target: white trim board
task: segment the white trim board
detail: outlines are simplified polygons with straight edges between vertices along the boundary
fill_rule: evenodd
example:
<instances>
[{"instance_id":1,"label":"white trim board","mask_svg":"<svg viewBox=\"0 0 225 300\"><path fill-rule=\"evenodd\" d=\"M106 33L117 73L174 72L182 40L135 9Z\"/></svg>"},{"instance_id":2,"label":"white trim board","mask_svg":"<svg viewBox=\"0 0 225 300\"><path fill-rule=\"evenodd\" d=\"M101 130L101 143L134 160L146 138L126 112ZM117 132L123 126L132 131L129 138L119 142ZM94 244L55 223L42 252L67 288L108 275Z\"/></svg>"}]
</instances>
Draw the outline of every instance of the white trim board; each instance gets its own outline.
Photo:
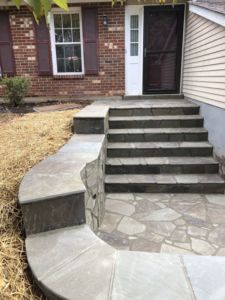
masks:
<instances>
[{"instance_id":1,"label":"white trim board","mask_svg":"<svg viewBox=\"0 0 225 300\"><path fill-rule=\"evenodd\" d=\"M190 4L189 7L189 11L207 19L224 27L225 27L225 15L221 13L216 12L209 9L194 5L195 4Z\"/></svg>"},{"instance_id":2,"label":"white trim board","mask_svg":"<svg viewBox=\"0 0 225 300\"><path fill-rule=\"evenodd\" d=\"M125 7L125 95L142 95L143 93L142 89L143 73L143 24L144 10L144 6L140 5L129 5ZM137 15L139 19L139 23L138 44L138 56L130 56L130 18L132 15Z\"/></svg>"}]
</instances>

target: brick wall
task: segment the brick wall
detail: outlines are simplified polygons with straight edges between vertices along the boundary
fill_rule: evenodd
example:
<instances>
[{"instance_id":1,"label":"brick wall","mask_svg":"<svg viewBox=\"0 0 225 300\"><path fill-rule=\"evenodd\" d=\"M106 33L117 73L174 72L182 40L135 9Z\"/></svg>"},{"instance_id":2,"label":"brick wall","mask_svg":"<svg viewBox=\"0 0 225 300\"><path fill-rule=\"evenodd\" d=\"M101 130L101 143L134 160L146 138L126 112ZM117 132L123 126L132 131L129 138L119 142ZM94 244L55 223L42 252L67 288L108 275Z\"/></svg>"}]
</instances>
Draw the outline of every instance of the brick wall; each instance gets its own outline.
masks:
<instances>
[{"instance_id":1,"label":"brick wall","mask_svg":"<svg viewBox=\"0 0 225 300\"><path fill-rule=\"evenodd\" d=\"M30 78L32 83L32 87L30 91L30 96L57 96L92 95L124 95L125 76L124 72L125 68L124 21L124 6L118 5L112 8L111 3L105 3L101 4L95 4L91 5L98 8L98 19L99 41L98 49L99 57L99 72L98 76L85 76L77 78L74 76L38 76L38 70L33 19L30 12L25 7L19 11L15 9L10 9L10 20L14 53L16 65L16 74L26 76ZM102 18L105 14L108 17L109 23L108 27L102 25Z\"/></svg>"}]
</instances>

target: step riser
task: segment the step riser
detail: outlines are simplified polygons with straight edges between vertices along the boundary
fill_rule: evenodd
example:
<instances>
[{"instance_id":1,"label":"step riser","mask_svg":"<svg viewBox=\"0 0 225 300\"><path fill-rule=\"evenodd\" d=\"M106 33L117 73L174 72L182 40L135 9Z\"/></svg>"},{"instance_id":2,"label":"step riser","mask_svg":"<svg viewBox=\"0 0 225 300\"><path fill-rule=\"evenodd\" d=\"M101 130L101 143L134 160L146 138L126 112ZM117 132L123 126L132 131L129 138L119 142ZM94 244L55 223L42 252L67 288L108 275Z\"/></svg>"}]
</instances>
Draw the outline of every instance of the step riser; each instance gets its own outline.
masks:
<instances>
[{"instance_id":1,"label":"step riser","mask_svg":"<svg viewBox=\"0 0 225 300\"><path fill-rule=\"evenodd\" d=\"M173 149L175 148L169 149L171 148L163 149L132 149L128 148L126 149L108 149L107 152L107 156L110 157L163 157L167 156L171 157L178 156L206 156L204 157L212 156L213 152L213 148L187 148Z\"/></svg>"},{"instance_id":2,"label":"step riser","mask_svg":"<svg viewBox=\"0 0 225 300\"><path fill-rule=\"evenodd\" d=\"M149 165L130 165L116 166L106 165L106 174L164 174L214 174L218 173L219 170L218 165L209 165L205 164L207 165L157 165L153 166Z\"/></svg>"},{"instance_id":3,"label":"step riser","mask_svg":"<svg viewBox=\"0 0 225 300\"><path fill-rule=\"evenodd\" d=\"M172 133L166 134L168 133L160 133L153 133L147 134L149 133L141 134L126 134L128 135L122 134L109 134L108 137L108 141L111 142L171 142L178 141L176 142L189 141L207 141L208 137L208 133L207 132L189 133Z\"/></svg>"},{"instance_id":4,"label":"step riser","mask_svg":"<svg viewBox=\"0 0 225 300\"><path fill-rule=\"evenodd\" d=\"M200 184L202 183L194 184L154 184L156 183L148 184L129 183L127 184L114 184L106 183L105 185L105 189L106 193L198 193L205 194L209 193L222 194L224 193L224 184L214 183Z\"/></svg>"},{"instance_id":5,"label":"step riser","mask_svg":"<svg viewBox=\"0 0 225 300\"><path fill-rule=\"evenodd\" d=\"M114 109L110 109L110 116L142 116L161 115L194 115L199 114L199 107L177 107L167 108L169 107L161 108L147 108L143 107L141 108L134 108Z\"/></svg>"},{"instance_id":6,"label":"step riser","mask_svg":"<svg viewBox=\"0 0 225 300\"><path fill-rule=\"evenodd\" d=\"M163 120L135 121L109 121L109 128L112 129L116 129L135 128L174 128L185 127L183 128L202 127L203 125L203 121L202 119L198 119L196 120Z\"/></svg>"}]
</instances>

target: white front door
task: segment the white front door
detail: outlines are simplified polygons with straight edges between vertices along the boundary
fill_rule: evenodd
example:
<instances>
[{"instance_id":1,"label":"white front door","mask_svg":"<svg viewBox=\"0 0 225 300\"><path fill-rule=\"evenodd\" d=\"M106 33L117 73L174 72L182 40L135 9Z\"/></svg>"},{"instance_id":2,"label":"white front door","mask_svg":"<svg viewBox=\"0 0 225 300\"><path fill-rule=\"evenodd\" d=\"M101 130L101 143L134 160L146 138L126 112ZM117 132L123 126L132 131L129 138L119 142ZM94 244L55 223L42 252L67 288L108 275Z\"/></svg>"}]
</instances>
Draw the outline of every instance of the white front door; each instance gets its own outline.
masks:
<instances>
[{"instance_id":1,"label":"white front door","mask_svg":"<svg viewBox=\"0 0 225 300\"><path fill-rule=\"evenodd\" d=\"M125 9L125 48L126 53L125 58L125 89L126 95L142 95L143 85L143 5L128 5Z\"/></svg>"}]
</instances>

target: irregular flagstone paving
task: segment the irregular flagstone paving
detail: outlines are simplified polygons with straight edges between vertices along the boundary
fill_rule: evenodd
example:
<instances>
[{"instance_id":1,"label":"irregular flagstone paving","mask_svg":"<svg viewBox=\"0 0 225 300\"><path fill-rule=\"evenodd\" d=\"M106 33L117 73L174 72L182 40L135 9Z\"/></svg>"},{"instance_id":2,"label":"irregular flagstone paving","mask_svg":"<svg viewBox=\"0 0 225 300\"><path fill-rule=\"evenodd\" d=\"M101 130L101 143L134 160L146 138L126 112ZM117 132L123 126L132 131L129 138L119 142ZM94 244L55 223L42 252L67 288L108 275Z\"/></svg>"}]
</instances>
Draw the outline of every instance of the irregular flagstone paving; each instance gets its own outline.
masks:
<instances>
[{"instance_id":1,"label":"irregular flagstone paving","mask_svg":"<svg viewBox=\"0 0 225 300\"><path fill-rule=\"evenodd\" d=\"M115 248L134 251L142 251L181 254L212 255L225 256L225 195L175 194L125 194L106 194L106 212L102 224L97 233L99 237Z\"/></svg>"}]
</instances>

